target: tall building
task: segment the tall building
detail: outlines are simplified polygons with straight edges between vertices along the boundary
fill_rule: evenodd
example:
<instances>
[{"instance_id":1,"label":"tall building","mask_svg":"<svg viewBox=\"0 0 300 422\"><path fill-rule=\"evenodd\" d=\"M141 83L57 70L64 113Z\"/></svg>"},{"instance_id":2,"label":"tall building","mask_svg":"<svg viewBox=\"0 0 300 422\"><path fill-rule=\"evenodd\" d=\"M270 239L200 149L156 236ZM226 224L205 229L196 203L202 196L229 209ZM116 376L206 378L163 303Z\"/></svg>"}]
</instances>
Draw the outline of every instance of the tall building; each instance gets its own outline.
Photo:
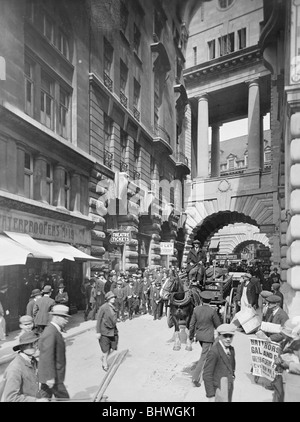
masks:
<instances>
[{"instance_id":1,"label":"tall building","mask_svg":"<svg viewBox=\"0 0 300 422\"><path fill-rule=\"evenodd\" d=\"M73 308L82 306L80 288L83 277L103 268L133 271L138 267L167 265L177 261L183 249L184 233L178 233L182 219L183 181L189 170L189 164L184 153L184 114L187 98L183 82L184 54L187 41L187 31L176 10L176 3L140 1L48 0L2 0L0 26L1 30L0 135L0 210L1 249L23 247L22 258L4 262L0 267L0 290L6 291L5 299L10 309L9 328L17 327L19 315L23 313L32 288L35 287L35 275L54 275L64 278ZM174 248L173 256L160 256L160 241L170 242Z\"/></svg>"}]
</instances>

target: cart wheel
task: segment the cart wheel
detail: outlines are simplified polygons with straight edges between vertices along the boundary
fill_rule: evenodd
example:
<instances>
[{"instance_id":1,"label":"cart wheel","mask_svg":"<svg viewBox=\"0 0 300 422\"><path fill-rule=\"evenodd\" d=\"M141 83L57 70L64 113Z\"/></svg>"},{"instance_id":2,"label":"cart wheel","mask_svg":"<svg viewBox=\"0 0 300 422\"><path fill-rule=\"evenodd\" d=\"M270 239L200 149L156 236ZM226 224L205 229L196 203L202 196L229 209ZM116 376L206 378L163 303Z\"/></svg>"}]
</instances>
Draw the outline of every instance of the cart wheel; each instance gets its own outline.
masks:
<instances>
[{"instance_id":1,"label":"cart wheel","mask_svg":"<svg viewBox=\"0 0 300 422\"><path fill-rule=\"evenodd\" d=\"M257 384L259 380L259 376L254 376L254 382Z\"/></svg>"}]
</instances>

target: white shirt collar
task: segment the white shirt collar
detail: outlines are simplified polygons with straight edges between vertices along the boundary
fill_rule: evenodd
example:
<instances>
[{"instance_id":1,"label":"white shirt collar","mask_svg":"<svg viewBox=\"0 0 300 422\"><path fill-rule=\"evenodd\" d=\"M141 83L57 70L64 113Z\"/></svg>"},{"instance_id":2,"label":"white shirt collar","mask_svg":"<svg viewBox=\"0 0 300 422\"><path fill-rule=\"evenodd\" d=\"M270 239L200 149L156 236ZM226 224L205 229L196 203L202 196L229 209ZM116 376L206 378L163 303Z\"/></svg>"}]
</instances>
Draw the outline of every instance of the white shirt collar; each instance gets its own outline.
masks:
<instances>
[{"instance_id":1,"label":"white shirt collar","mask_svg":"<svg viewBox=\"0 0 300 422\"><path fill-rule=\"evenodd\" d=\"M61 327L57 324L55 322L51 321L50 323L55 326L58 331L61 332Z\"/></svg>"}]
</instances>

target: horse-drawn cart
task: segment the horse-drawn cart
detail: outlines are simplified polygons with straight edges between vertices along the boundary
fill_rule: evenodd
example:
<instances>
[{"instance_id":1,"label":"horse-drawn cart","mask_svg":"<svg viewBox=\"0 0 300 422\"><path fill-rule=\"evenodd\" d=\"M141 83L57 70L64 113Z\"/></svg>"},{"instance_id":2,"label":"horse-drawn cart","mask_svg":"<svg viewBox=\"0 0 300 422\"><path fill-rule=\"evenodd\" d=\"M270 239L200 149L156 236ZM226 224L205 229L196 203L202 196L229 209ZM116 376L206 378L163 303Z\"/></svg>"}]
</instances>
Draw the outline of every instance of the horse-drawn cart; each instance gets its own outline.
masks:
<instances>
[{"instance_id":1,"label":"horse-drawn cart","mask_svg":"<svg viewBox=\"0 0 300 422\"><path fill-rule=\"evenodd\" d=\"M239 282L239 279L236 279L233 275L228 273L224 273L224 274L216 272L209 278L209 272L207 272L207 276L203 288L204 291L209 291L214 293L215 295L210 304L211 306L215 306L221 319L225 323L230 323L236 311L236 307L234 298L236 293Z\"/></svg>"}]
</instances>

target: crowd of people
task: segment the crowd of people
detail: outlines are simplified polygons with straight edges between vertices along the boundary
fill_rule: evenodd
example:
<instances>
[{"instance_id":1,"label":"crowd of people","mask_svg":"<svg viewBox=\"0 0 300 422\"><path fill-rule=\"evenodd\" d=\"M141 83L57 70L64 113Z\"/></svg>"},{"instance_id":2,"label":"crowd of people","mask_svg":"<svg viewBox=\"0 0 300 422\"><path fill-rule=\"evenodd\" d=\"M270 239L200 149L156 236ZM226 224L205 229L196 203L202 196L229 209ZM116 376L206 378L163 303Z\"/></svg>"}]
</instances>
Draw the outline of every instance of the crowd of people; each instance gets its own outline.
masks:
<instances>
[{"instance_id":1,"label":"crowd of people","mask_svg":"<svg viewBox=\"0 0 300 422\"><path fill-rule=\"evenodd\" d=\"M130 320L136 316L148 313L153 316L154 321L161 319L166 312L166 301L160 296L160 292L162 285L166 280L171 270L172 269L160 268L150 270L146 269L143 271L139 269L136 273L122 272L118 274L113 270L109 272L106 277L104 272L96 272L92 278L85 278L81 290L85 299L85 305L84 316L85 320L91 319L95 321L98 310L105 301L105 296L108 292L112 292L115 296L115 300L114 305L117 311L117 322L121 322L127 319ZM173 272L178 270L172 268Z\"/></svg>"}]
</instances>

